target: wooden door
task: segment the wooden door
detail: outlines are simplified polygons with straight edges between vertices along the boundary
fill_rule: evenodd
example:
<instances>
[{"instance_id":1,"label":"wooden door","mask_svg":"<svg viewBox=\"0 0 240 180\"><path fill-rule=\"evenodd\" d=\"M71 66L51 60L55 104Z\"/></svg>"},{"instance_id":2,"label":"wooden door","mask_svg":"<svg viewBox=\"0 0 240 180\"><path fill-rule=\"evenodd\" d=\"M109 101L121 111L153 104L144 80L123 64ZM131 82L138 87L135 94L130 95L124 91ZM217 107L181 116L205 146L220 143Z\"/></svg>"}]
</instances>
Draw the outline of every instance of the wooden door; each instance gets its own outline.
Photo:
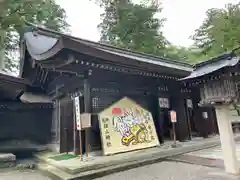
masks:
<instances>
[{"instance_id":1,"label":"wooden door","mask_svg":"<svg viewBox=\"0 0 240 180\"><path fill-rule=\"evenodd\" d=\"M70 97L66 97L60 100L60 127L61 131L60 150L61 154L63 152L68 152L73 151L73 140L74 128L73 123L74 119L73 114L73 102Z\"/></svg>"}]
</instances>

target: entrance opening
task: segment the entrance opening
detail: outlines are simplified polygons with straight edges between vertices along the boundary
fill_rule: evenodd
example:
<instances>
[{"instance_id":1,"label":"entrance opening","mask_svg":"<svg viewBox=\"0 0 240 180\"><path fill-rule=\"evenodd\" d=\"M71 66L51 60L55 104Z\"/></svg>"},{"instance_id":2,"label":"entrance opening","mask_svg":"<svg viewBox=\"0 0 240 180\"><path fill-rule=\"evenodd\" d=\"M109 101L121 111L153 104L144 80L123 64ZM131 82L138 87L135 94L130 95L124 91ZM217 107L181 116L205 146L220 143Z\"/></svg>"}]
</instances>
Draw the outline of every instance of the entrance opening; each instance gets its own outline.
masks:
<instances>
[{"instance_id":1,"label":"entrance opening","mask_svg":"<svg viewBox=\"0 0 240 180\"><path fill-rule=\"evenodd\" d=\"M200 137L200 134L197 128L196 129L196 124L194 119L194 115L192 107L189 107L188 103L186 102L185 106L186 114L187 121L188 125L189 139L190 141L193 136L193 138L196 137Z\"/></svg>"},{"instance_id":2,"label":"entrance opening","mask_svg":"<svg viewBox=\"0 0 240 180\"><path fill-rule=\"evenodd\" d=\"M200 135L199 136L199 131L197 130L195 120L194 122L193 111L191 108L187 108L187 112L190 124L191 132L190 130L191 136L192 137L199 137Z\"/></svg>"},{"instance_id":3,"label":"entrance opening","mask_svg":"<svg viewBox=\"0 0 240 180\"><path fill-rule=\"evenodd\" d=\"M162 109L160 110L161 112L161 116L163 120L162 128L163 134L163 139L166 140L172 140L172 124L171 122L169 113L168 109Z\"/></svg>"}]
</instances>

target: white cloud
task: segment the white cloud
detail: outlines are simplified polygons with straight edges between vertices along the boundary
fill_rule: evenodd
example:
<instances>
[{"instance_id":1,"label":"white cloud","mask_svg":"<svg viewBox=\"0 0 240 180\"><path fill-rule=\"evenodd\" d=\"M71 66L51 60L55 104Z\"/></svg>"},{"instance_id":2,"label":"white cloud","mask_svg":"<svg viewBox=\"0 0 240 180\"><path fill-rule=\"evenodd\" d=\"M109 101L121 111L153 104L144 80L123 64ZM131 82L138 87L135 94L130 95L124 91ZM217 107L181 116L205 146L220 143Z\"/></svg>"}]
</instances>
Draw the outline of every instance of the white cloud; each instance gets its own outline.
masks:
<instances>
[{"instance_id":1,"label":"white cloud","mask_svg":"<svg viewBox=\"0 0 240 180\"><path fill-rule=\"evenodd\" d=\"M188 37L193 34L194 30L199 27L201 23L204 19L206 10L210 8L222 8L227 3L237 3L239 0L162 0L163 8L162 16L167 18L164 29L164 33L168 40L174 44L178 45L189 46L192 42ZM68 21L71 26L72 35L86 39L96 41L98 41L100 34L97 26L101 21L100 15L103 11L99 6L94 3L94 0L56 0L66 11L68 16Z\"/></svg>"}]
</instances>

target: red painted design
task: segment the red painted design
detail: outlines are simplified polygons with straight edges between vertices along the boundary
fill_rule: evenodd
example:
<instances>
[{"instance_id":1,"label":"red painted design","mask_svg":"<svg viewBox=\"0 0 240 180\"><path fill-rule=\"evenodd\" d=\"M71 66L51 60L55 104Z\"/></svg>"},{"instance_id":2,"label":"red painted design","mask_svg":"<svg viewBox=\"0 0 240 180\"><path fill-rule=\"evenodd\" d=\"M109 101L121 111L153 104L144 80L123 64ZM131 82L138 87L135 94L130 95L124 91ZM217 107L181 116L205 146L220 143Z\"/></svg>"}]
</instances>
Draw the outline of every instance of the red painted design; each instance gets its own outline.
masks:
<instances>
[{"instance_id":1,"label":"red painted design","mask_svg":"<svg viewBox=\"0 0 240 180\"><path fill-rule=\"evenodd\" d=\"M121 108L113 108L112 110L112 114L117 115L121 115L122 113L122 112Z\"/></svg>"}]
</instances>

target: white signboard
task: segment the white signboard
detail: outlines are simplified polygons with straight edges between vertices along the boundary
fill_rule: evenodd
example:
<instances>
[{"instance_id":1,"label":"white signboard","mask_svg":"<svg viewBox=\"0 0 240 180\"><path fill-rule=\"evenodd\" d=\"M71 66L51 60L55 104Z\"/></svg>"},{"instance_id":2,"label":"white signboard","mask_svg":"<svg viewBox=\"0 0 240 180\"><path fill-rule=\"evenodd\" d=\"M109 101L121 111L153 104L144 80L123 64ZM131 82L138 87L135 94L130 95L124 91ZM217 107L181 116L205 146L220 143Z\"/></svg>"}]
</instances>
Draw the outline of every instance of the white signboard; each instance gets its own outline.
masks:
<instances>
[{"instance_id":1,"label":"white signboard","mask_svg":"<svg viewBox=\"0 0 240 180\"><path fill-rule=\"evenodd\" d=\"M172 110L171 112L170 110L170 115L171 121L172 123L176 123L177 122L176 111Z\"/></svg>"},{"instance_id":2,"label":"white signboard","mask_svg":"<svg viewBox=\"0 0 240 180\"><path fill-rule=\"evenodd\" d=\"M169 102L168 98L159 98L159 107L162 108L169 108Z\"/></svg>"},{"instance_id":3,"label":"white signboard","mask_svg":"<svg viewBox=\"0 0 240 180\"><path fill-rule=\"evenodd\" d=\"M187 107L189 108L193 108L193 104L191 99L187 99Z\"/></svg>"},{"instance_id":4,"label":"white signboard","mask_svg":"<svg viewBox=\"0 0 240 180\"><path fill-rule=\"evenodd\" d=\"M85 113L81 114L81 128L83 129L92 127L91 126L91 114L89 113Z\"/></svg>"},{"instance_id":5,"label":"white signboard","mask_svg":"<svg viewBox=\"0 0 240 180\"><path fill-rule=\"evenodd\" d=\"M75 110L76 120L76 124L77 130L81 130L81 123L80 108L80 104L79 97L78 96L74 98Z\"/></svg>"},{"instance_id":6,"label":"white signboard","mask_svg":"<svg viewBox=\"0 0 240 180\"><path fill-rule=\"evenodd\" d=\"M207 119L208 117L208 113L206 112L202 112L202 115L204 119Z\"/></svg>"}]
</instances>

